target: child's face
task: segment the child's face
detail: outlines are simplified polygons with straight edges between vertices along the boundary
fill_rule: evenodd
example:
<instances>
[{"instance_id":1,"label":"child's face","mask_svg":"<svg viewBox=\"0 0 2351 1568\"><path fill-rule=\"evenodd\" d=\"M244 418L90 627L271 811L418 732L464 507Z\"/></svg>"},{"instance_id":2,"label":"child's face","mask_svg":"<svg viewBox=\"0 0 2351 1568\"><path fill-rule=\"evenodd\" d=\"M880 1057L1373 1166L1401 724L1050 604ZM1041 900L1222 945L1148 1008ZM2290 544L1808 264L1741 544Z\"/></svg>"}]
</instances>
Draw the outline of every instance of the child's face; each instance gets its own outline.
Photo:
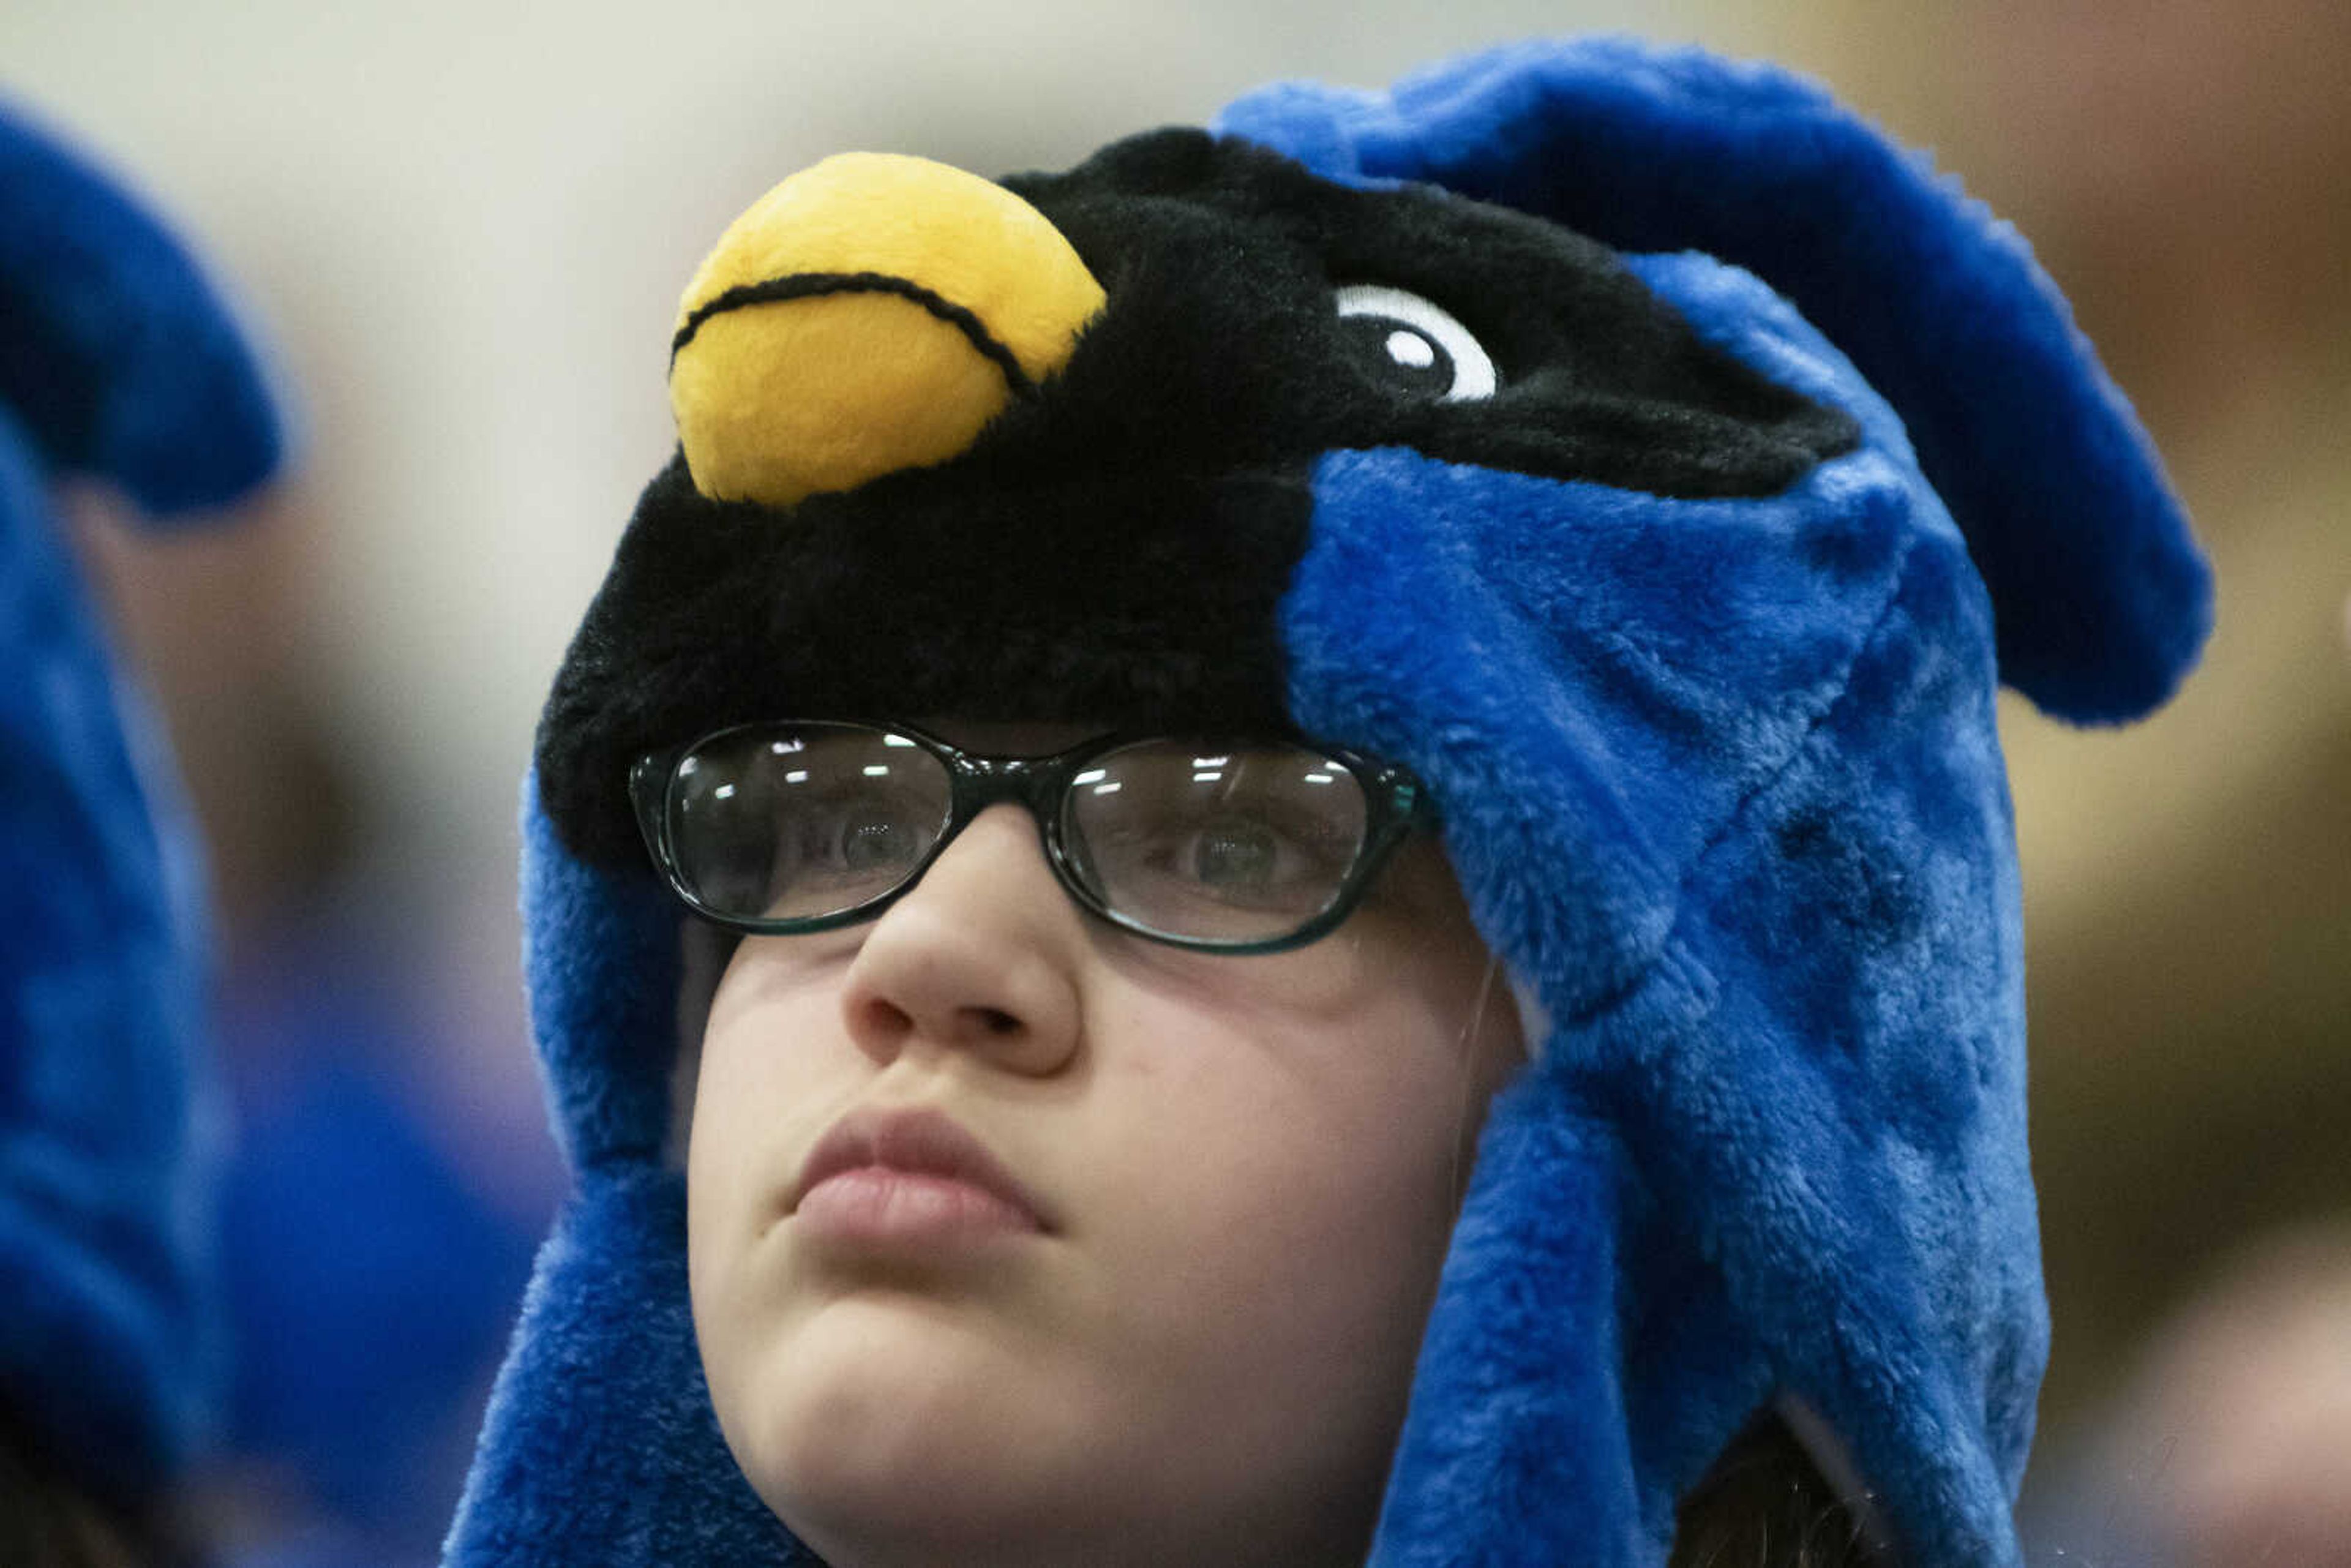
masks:
<instances>
[{"instance_id":1,"label":"child's face","mask_svg":"<svg viewBox=\"0 0 2351 1568\"><path fill-rule=\"evenodd\" d=\"M1341 930L1288 954L1238 957L1180 950L1123 934L1081 912L1053 880L1027 813L1003 805L984 812L879 921L815 936L745 939L718 984L703 1043L687 1160L693 1312L714 1403L731 1449L762 1498L830 1562L1310 1561L1361 1553L1375 1509L1484 1102L1522 1054L1515 1015L1434 843L1409 842ZM933 1110L958 1124L1034 1201L1036 1228L982 1202L971 1225L920 1223L959 1202L951 1187L902 1186L883 1222L835 1201L793 1209L804 1166L844 1114ZM971 737L981 747L1043 752L1074 737L1041 729Z\"/></svg>"}]
</instances>

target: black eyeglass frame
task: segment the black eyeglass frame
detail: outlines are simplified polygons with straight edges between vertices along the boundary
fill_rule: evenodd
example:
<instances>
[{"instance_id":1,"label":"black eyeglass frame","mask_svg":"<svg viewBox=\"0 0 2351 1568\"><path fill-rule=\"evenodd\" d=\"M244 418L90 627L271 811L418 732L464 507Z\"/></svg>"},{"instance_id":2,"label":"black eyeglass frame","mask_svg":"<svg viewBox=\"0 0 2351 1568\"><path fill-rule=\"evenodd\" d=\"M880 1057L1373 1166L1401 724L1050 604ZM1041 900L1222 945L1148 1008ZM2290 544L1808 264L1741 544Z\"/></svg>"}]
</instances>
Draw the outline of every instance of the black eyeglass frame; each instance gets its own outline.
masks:
<instances>
[{"instance_id":1,"label":"black eyeglass frame","mask_svg":"<svg viewBox=\"0 0 2351 1568\"><path fill-rule=\"evenodd\" d=\"M1328 906L1293 931L1270 938L1227 941L1164 932L1112 909L1085 882L1063 840L1061 819L1072 779L1091 762L1141 741L1196 741L1192 736L1123 731L1095 736L1061 752L1033 758L971 753L909 725L852 719L757 721L721 727L682 746L643 754L631 768L628 784L639 827L653 861L675 894L700 918L743 935L810 935L874 919L916 885L928 868L981 810L1007 800L1025 806L1037 824L1048 862L1063 888L1082 908L1120 929L1176 947L1239 956L1276 953L1308 945L1334 929L1351 915L1383 864L1409 833L1436 827L1437 812L1425 785L1408 767L1353 748L1300 737L1280 737L1280 743L1311 750L1344 767L1363 792L1365 812L1362 844ZM747 917L716 911L691 890L671 842L668 805L684 757L738 734L819 724L857 727L909 739L947 768L950 792L946 824L922 858L890 889L845 910L807 917ZM1262 744L1266 737L1203 735L1196 743L1212 748Z\"/></svg>"}]
</instances>

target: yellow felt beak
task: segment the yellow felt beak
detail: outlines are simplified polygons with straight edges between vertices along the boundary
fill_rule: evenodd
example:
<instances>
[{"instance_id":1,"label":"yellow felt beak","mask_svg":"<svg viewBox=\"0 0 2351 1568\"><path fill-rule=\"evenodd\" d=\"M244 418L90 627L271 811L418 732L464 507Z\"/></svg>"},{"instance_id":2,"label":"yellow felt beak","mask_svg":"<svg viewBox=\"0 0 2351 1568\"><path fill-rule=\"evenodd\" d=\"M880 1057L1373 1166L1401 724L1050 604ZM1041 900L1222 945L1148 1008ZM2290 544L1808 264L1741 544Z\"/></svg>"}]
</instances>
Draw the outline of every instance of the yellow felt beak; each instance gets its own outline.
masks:
<instances>
[{"instance_id":1,"label":"yellow felt beak","mask_svg":"<svg viewBox=\"0 0 2351 1568\"><path fill-rule=\"evenodd\" d=\"M788 506L812 493L845 490L893 471L940 463L967 449L991 418L1066 363L1080 330L1102 307L1105 294L1065 238L1038 210L999 185L943 164L914 157L852 152L828 159L781 182L732 224L694 277L681 303L670 375L672 403L687 465L699 492L715 498Z\"/></svg>"}]
</instances>

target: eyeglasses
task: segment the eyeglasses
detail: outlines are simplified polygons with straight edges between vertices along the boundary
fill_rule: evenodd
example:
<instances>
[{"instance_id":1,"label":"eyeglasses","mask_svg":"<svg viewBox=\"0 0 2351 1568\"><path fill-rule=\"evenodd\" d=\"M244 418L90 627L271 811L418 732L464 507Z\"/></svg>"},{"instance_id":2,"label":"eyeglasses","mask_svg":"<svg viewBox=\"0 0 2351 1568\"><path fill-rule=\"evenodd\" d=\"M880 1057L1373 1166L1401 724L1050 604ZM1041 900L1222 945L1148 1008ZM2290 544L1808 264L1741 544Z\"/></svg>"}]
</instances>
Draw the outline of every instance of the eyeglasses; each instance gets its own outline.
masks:
<instances>
[{"instance_id":1,"label":"eyeglasses","mask_svg":"<svg viewBox=\"0 0 2351 1568\"><path fill-rule=\"evenodd\" d=\"M1435 821L1424 787L1406 768L1343 747L1271 739L1099 737L1049 758L977 756L906 726L786 720L725 728L679 749L645 755L632 769L629 789L653 862L688 907L720 925L748 934L808 934L876 917L905 893L974 816L998 801L1019 801L1034 815L1053 873L1079 904L1121 928L1177 946L1229 953L1270 953L1311 942L1344 920L1385 858L1409 831Z\"/></svg>"}]
</instances>

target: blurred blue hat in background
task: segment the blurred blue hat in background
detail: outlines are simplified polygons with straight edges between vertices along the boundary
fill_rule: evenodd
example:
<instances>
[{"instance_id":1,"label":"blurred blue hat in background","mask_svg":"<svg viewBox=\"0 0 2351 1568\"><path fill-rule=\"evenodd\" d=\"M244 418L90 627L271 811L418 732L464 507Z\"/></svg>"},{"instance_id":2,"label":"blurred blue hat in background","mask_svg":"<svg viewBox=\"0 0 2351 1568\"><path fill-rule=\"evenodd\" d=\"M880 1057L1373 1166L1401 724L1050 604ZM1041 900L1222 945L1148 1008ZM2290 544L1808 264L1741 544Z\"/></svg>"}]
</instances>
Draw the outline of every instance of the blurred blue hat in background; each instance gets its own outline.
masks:
<instances>
[{"instance_id":1,"label":"blurred blue hat in background","mask_svg":"<svg viewBox=\"0 0 2351 1568\"><path fill-rule=\"evenodd\" d=\"M210 1263L211 1085L202 872L195 836L157 721L120 674L66 534L57 487L78 479L113 485L152 519L181 518L235 500L276 471L284 441L271 394L244 334L187 255L120 186L5 108L0 108L0 1406L63 1471L99 1495L133 1496L168 1479L196 1437L217 1385L218 1337Z\"/></svg>"}]
</instances>

